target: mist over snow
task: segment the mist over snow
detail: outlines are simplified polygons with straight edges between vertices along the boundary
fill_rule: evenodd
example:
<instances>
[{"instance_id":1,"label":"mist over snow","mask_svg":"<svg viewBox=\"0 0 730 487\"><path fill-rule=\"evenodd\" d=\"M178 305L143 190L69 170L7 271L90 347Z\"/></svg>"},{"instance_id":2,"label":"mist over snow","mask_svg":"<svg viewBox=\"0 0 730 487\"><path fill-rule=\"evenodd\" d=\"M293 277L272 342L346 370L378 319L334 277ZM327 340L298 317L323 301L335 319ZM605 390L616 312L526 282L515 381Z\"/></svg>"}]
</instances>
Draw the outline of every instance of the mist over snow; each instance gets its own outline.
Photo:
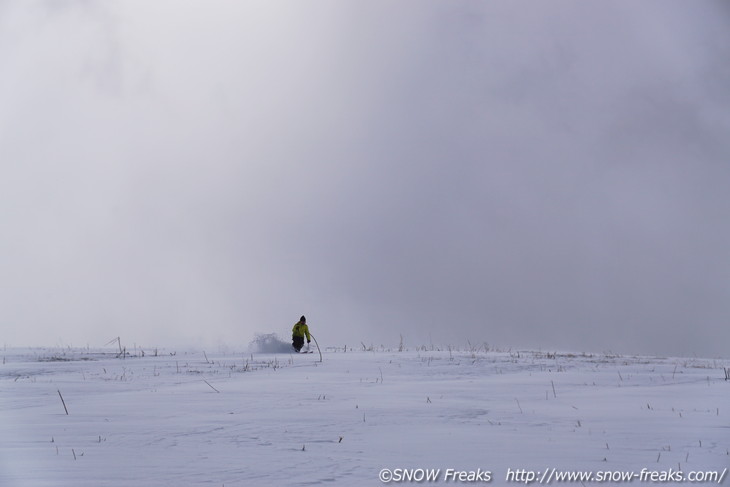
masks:
<instances>
[{"instance_id":1,"label":"mist over snow","mask_svg":"<svg viewBox=\"0 0 730 487\"><path fill-rule=\"evenodd\" d=\"M407 345L490 342L493 346L667 355L728 356L730 291L730 9L725 2L434 1L282 2L68 1L0 2L0 341L9 345L102 345L114 337L148 346L247 345L258 332L285 338L303 313L321 345L397 344L402 334Z\"/></svg>"},{"instance_id":2,"label":"mist over snow","mask_svg":"<svg viewBox=\"0 0 730 487\"><path fill-rule=\"evenodd\" d=\"M292 344L283 340L275 333L271 333L269 334L257 334L249 344L249 351L257 353L273 354L280 353L294 353Z\"/></svg>"}]
</instances>

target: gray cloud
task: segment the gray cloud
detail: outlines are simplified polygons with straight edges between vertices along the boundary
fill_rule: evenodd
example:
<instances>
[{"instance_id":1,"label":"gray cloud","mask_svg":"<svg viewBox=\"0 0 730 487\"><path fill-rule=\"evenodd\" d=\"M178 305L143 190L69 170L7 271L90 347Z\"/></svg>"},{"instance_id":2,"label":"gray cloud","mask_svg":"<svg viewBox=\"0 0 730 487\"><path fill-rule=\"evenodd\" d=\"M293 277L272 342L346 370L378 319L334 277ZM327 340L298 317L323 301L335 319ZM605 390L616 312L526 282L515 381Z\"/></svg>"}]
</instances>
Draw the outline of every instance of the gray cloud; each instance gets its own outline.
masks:
<instances>
[{"instance_id":1,"label":"gray cloud","mask_svg":"<svg viewBox=\"0 0 730 487\"><path fill-rule=\"evenodd\" d=\"M281 8L263 3L229 4L129 3L122 5L71 2L49 9L46 3L5 3L0 28L0 97L0 162L4 176L0 185L0 290L2 340L16 344L56 341L99 344L118 334L141 343L246 343L256 331L285 333L302 312L325 343L394 343L402 333L410 344L489 341L495 345L670 354L725 355L730 288L729 175L728 13L723 4L639 3L400 2L288 4Z\"/></svg>"}]
</instances>

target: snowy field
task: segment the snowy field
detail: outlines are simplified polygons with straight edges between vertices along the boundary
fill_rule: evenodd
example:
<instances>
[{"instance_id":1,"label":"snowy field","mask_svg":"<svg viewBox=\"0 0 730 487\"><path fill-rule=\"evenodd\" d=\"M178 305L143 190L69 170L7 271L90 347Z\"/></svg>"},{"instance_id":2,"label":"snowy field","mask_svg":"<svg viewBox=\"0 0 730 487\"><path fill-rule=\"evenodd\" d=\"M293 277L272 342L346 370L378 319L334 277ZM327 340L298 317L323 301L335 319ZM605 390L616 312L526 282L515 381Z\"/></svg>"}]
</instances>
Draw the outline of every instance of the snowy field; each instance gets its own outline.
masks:
<instances>
[{"instance_id":1,"label":"snowy field","mask_svg":"<svg viewBox=\"0 0 730 487\"><path fill-rule=\"evenodd\" d=\"M563 472L583 472L594 477L562 483L587 484L601 476L634 475L633 484L676 479L679 471L685 484L691 472L708 484L726 483L730 464L730 382L724 379L730 361L724 360L570 354L523 351L499 352L462 348L458 350L324 350L322 363L318 354L227 352L146 351L121 359L112 350L62 349L6 349L0 353L0 486L281 486L332 485L365 486L412 484L406 476L435 476L419 484L448 485L554 483Z\"/></svg>"}]
</instances>

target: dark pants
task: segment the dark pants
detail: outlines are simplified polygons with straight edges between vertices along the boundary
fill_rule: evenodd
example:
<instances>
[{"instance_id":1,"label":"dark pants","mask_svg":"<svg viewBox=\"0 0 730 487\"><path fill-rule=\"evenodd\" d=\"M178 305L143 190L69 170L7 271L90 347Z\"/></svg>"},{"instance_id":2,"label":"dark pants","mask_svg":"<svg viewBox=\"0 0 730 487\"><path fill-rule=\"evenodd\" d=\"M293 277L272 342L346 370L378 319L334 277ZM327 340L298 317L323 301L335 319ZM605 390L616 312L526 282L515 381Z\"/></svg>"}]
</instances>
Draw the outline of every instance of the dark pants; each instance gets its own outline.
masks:
<instances>
[{"instance_id":1,"label":"dark pants","mask_svg":"<svg viewBox=\"0 0 730 487\"><path fill-rule=\"evenodd\" d=\"M293 336L292 340L292 344L295 350L298 352L300 351L304 344L304 337L301 337Z\"/></svg>"}]
</instances>

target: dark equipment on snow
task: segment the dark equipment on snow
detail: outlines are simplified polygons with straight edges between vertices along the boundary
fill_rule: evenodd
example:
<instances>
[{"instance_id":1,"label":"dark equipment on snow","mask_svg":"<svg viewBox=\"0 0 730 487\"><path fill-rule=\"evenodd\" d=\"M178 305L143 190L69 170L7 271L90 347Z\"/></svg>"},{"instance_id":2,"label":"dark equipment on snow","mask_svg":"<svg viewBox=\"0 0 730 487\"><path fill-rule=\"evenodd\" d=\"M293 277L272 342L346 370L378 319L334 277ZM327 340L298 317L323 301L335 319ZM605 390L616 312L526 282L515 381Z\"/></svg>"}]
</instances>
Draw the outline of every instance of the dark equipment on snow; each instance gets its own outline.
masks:
<instances>
[{"instance_id":1,"label":"dark equipment on snow","mask_svg":"<svg viewBox=\"0 0 730 487\"><path fill-rule=\"evenodd\" d=\"M310 335L314 341L318 349L318 350L320 357L320 362L323 362L321 351L319 346L314 335L310 333Z\"/></svg>"}]
</instances>

